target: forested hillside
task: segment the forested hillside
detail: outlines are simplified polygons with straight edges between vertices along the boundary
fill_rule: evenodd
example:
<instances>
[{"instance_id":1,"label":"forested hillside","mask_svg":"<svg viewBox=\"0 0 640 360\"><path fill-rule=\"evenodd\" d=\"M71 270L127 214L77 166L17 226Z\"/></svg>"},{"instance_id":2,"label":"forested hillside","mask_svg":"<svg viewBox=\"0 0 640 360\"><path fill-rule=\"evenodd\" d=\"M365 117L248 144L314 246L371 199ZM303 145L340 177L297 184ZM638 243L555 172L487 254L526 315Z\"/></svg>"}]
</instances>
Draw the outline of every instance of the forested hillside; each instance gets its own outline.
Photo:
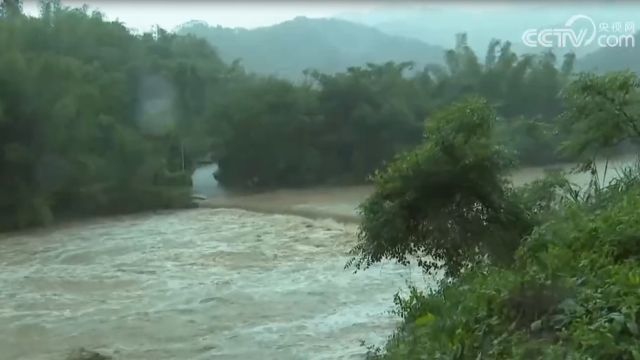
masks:
<instances>
[{"instance_id":1,"label":"forested hillside","mask_svg":"<svg viewBox=\"0 0 640 360\"><path fill-rule=\"evenodd\" d=\"M178 34L192 34L207 40L218 50L221 57L230 63L239 58L246 70L265 75L274 75L283 79L298 80L303 79L303 70L314 69L324 73L341 72L352 66L363 66L369 63L376 63L414 61L420 67L430 63L442 63L443 48L430 45L418 40L389 35L370 27L336 19L312 19L300 17L272 26L248 30L214 27L198 22L186 23L177 30Z\"/></svg>"},{"instance_id":2,"label":"forested hillside","mask_svg":"<svg viewBox=\"0 0 640 360\"><path fill-rule=\"evenodd\" d=\"M300 83L247 73L239 63L225 64L209 42L190 36L172 34L162 30L134 36L121 23L105 21L99 12L61 7L59 1L45 1L39 19L22 15L18 1L4 1L0 26L0 143L2 151L0 184L4 195L0 197L3 227L12 228L47 222L61 215L110 213L188 204L189 177L196 158L212 152L220 167L215 177L227 188L258 190L328 184L360 184L384 164L422 141L421 129L435 112L471 94L485 97L500 116L495 130L513 156L524 165L540 165L571 159L555 150L568 136L553 126L563 107L559 94L571 79L575 58L570 54L559 60L551 53L517 56L508 42L492 41L482 61L468 46L465 34L458 37L455 48L442 53L443 64L418 67L412 62L385 62L351 67L338 73L305 72L306 81ZM283 26L293 26L286 33L293 38L300 36L295 25L308 20L299 19Z\"/></svg>"},{"instance_id":3,"label":"forested hillside","mask_svg":"<svg viewBox=\"0 0 640 360\"><path fill-rule=\"evenodd\" d=\"M99 214L188 205L190 193L190 157L199 151L192 147L199 143L193 135L201 133L198 126L212 104L218 84L235 76L233 70L224 64L204 40L170 34L160 30L155 34L133 35L120 23L104 21L101 13L62 7L59 1L43 1L41 18L31 18L21 14L21 2L4 0L2 4L0 18L0 228L15 228L50 222L54 217ZM186 157L183 164L182 143Z\"/></svg>"},{"instance_id":4,"label":"forested hillside","mask_svg":"<svg viewBox=\"0 0 640 360\"><path fill-rule=\"evenodd\" d=\"M558 93L569 80L575 58L570 55L560 61L553 54L518 56L511 51L510 43L493 42L489 45L484 66L467 45L465 36L459 36L456 48L445 53L446 66L430 66L412 76L406 76L411 63L390 63L352 68L334 75L311 72L309 83L298 86L280 80L266 79L254 83L248 93L242 88L228 102L223 117L228 130L220 157L218 179L222 184L231 187L268 188L283 186L299 186L328 183L363 183L374 170L398 153L419 143L422 138L420 130L433 112L467 95L482 95L493 104L501 117L496 129L510 150L517 153L522 164L545 164L567 159L557 154L554 149L563 141L565 134L557 133L553 125L562 108Z\"/></svg>"}]
</instances>

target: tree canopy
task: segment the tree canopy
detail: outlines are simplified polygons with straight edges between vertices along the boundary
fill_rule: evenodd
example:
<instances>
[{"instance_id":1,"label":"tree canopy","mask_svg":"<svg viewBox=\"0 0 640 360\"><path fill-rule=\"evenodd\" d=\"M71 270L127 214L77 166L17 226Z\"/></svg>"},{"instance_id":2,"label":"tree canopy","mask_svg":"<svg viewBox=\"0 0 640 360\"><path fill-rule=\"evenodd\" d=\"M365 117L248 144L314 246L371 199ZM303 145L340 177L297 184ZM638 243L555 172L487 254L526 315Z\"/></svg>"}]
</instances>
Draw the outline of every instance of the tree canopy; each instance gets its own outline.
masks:
<instances>
[{"instance_id":1,"label":"tree canopy","mask_svg":"<svg viewBox=\"0 0 640 360\"><path fill-rule=\"evenodd\" d=\"M508 192L508 183L498 181L504 170L503 152L499 152L488 128L494 117L489 107L478 100L456 103L434 117L423 144L392 162L376 179L375 193L362 205L363 221L356 253L366 265L388 258L405 263L414 258L427 270L445 268L448 275L436 290L425 292L412 288L408 297L396 296L397 312L403 321L384 349L371 348L368 357L372 359L637 359L640 340L640 302L638 296L640 248L638 244L640 169L638 164L624 169L611 184L575 188L560 174L552 174L525 187ZM638 140L638 76L631 73L614 73L605 75L582 75L563 92L566 108L561 117L561 128L576 130L566 140L565 149L588 160L580 169L592 171L593 154L600 154L624 140ZM443 158L447 147L461 155ZM502 250L500 257L495 256L495 248ZM509 204L502 207L486 204Z\"/></svg>"},{"instance_id":2,"label":"tree canopy","mask_svg":"<svg viewBox=\"0 0 640 360\"><path fill-rule=\"evenodd\" d=\"M417 70L412 62L357 65L337 74L325 74L312 70L307 71L307 80L304 84L290 85L275 79L270 80L271 86L260 80L248 88L249 97L240 87L223 118L229 136L221 141L220 172L218 178L224 186L259 188L335 183L362 183L397 154L419 144L424 123L430 121L433 114L451 104L470 96L483 96L496 111L494 131L510 151L515 152L522 165L542 165L570 159L571 154L555 152L557 145L564 141L566 133L558 133L553 121L562 111L561 91L570 80L575 57L569 53L559 65L552 53L519 57L511 51L511 44L494 41L489 46L484 65L466 44L466 36L462 34L457 38L457 46L445 53L446 67L433 65ZM268 88L269 94L255 95ZM259 166L245 159L257 159ZM285 108L290 109L285 114L280 111Z\"/></svg>"},{"instance_id":3,"label":"tree canopy","mask_svg":"<svg viewBox=\"0 0 640 360\"><path fill-rule=\"evenodd\" d=\"M41 17L35 18L22 15L19 1L3 1L0 22L0 145L2 155L0 159L0 210L3 228L14 228L50 222L55 215L76 214L94 214L188 205L191 162L187 160L196 154L185 150L187 162L183 165L181 143L199 133L199 121L209 112L209 97L215 96L215 85L231 72L204 40L170 34L160 29L153 33L133 35L122 23L105 21L101 13L84 8L66 8L57 1L41 1Z\"/></svg>"}]
</instances>

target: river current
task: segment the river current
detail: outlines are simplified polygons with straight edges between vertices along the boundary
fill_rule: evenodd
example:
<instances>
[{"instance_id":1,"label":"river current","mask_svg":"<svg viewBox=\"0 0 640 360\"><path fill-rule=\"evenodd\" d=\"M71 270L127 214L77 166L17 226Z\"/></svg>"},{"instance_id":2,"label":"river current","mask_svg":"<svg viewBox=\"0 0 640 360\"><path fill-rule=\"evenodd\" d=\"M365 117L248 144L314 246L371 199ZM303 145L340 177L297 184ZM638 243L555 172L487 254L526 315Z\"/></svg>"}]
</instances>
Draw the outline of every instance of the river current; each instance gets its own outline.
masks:
<instances>
[{"instance_id":1,"label":"river current","mask_svg":"<svg viewBox=\"0 0 640 360\"><path fill-rule=\"evenodd\" d=\"M385 264L357 274L343 269L348 258L347 252L353 244L355 227L330 220L313 220L287 215L269 215L229 209L198 209L185 211L118 217L64 225L51 229L15 234L0 241L0 359L64 359L73 348L83 347L122 359L360 359L365 350L359 340L380 345L391 332L396 320L390 313L394 293L405 288L408 280L423 286L430 283L415 269Z\"/></svg>"},{"instance_id":2,"label":"river current","mask_svg":"<svg viewBox=\"0 0 640 360\"><path fill-rule=\"evenodd\" d=\"M200 209L121 216L67 223L49 228L0 235L0 359L13 360L65 359L71 350L82 347L124 360L205 359L278 360L301 359L360 359L366 351L361 342L381 346L399 320L391 314L394 293L405 291L409 282L423 288L434 287L435 279L425 278L417 268L385 263L355 274L344 267L357 230L356 206L371 190L366 187L288 191L241 197L225 195L210 180L212 167L204 167L194 174L194 190L214 198L203 202ZM542 175L541 169L523 169L514 175L514 182L522 183Z\"/></svg>"}]
</instances>

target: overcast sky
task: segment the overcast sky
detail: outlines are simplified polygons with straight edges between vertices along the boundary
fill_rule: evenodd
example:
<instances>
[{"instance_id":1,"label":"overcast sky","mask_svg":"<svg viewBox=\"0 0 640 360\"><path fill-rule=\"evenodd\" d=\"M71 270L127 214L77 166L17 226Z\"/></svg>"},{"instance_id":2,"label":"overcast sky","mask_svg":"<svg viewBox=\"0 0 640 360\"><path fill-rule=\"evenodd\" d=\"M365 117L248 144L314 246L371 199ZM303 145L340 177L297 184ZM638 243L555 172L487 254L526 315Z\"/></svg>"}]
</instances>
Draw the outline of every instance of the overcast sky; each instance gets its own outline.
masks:
<instances>
[{"instance_id":1,"label":"overcast sky","mask_svg":"<svg viewBox=\"0 0 640 360\"><path fill-rule=\"evenodd\" d=\"M583 13L593 17L596 22L609 21L626 21L631 20L640 25L640 8L637 3L612 0L586 3L556 2L552 5L543 2L507 1L446 2L440 1L362 1L323 1L317 0L279 1L227 1L129 0L63 0L64 5L78 7L86 3L92 8L99 9L110 20L119 20L128 27L140 31L148 31L156 24L169 31L190 20L200 20L215 26L253 28L272 25L301 16L316 18L336 17L377 27L390 34L413 37L433 44L447 47L453 45L453 33L464 32L471 34L470 45L484 49L491 38L496 37L518 42L524 30L546 26L559 26L574 14ZM31 15L38 15L37 0L24 0L24 10Z\"/></svg>"},{"instance_id":2,"label":"overcast sky","mask_svg":"<svg viewBox=\"0 0 640 360\"><path fill-rule=\"evenodd\" d=\"M111 20L119 19L129 27L144 31L157 24L166 29L171 30L181 24L190 20L202 20L213 25L221 25L227 27L239 27L252 28L276 24L300 16L317 18L328 17L345 12L359 12L374 8L380 5L362 2L357 3L339 2L260 2L174 1L129 1L90 0L88 1L63 1L63 4L76 7L86 3L92 8L98 8ZM38 15L38 8L37 1L24 1L24 8L27 13L34 15Z\"/></svg>"},{"instance_id":3,"label":"overcast sky","mask_svg":"<svg viewBox=\"0 0 640 360\"><path fill-rule=\"evenodd\" d=\"M384 8L401 8L405 9L421 5L419 3L403 1L395 4L391 3L359 1L355 2L341 1L292 1L280 2L270 1L266 2L228 1L144 1L92 0L82 1L66 0L63 4L75 7L81 6L85 3L91 7L99 9L111 20L120 20L129 27L144 31L149 30L152 26L157 24L169 31L182 23L192 20L201 20L213 25L250 28L273 25L300 16L315 18L331 17L346 13L355 14L363 14L373 10ZM504 3L470 3L462 4L457 2L454 6L464 6L466 10L480 9L478 11L486 11L492 8L503 7ZM24 10L31 15L38 15L38 6L36 0L24 0ZM428 3L434 6L451 6L443 3Z\"/></svg>"}]
</instances>

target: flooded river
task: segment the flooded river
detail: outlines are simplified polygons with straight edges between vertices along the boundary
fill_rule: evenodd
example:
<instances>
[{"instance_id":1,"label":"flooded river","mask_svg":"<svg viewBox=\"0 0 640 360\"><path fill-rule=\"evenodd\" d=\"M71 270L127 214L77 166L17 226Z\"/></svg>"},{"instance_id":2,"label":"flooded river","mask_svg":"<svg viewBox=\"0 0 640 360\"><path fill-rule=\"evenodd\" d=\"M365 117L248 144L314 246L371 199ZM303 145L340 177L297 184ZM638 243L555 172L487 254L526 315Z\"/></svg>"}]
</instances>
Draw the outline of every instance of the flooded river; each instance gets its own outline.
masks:
<instances>
[{"instance_id":1,"label":"flooded river","mask_svg":"<svg viewBox=\"0 0 640 360\"><path fill-rule=\"evenodd\" d=\"M286 191L242 197L221 196L216 186L208 186L212 200L204 201L202 209L107 218L66 224L47 229L0 235L0 359L17 360L64 359L73 348L83 347L124 360L201 359L281 360L296 359L360 359L365 350L359 343L382 344L398 321L390 313L394 292L405 289L408 281L422 287L433 286L435 280L424 278L418 270L387 263L357 274L344 270L347 254L354 242L357 219L354 208L371 190L364 187ZM526 169L513 175L516 182L529 180L540 175L542 171ZM210 177L209 168L193 176ZM203 189L201 182L195 178L197 191Z\"/></svg>"},{"instance_id":2,"label":"flooded river","mask_svg":"<svg viewBox=\"0 0 640 360\"><path fill-rule=\"evenodd\" d=\"M339 224L331 220L309 220L301 217L252 213L241 210L196 209L162 214L119 217L65 225L53 229L16 234L0 239L0 359L63 359L74 347L84 347L122 359L341 359L357 358L364 350L358 341L380 344L393 328L395 320L389 313L394 292L406 287L407 280L426 285L419 271L388 264L357 274L343 270L347 252L353 242L355 226Z\"/></svg>"}]
</instances>

